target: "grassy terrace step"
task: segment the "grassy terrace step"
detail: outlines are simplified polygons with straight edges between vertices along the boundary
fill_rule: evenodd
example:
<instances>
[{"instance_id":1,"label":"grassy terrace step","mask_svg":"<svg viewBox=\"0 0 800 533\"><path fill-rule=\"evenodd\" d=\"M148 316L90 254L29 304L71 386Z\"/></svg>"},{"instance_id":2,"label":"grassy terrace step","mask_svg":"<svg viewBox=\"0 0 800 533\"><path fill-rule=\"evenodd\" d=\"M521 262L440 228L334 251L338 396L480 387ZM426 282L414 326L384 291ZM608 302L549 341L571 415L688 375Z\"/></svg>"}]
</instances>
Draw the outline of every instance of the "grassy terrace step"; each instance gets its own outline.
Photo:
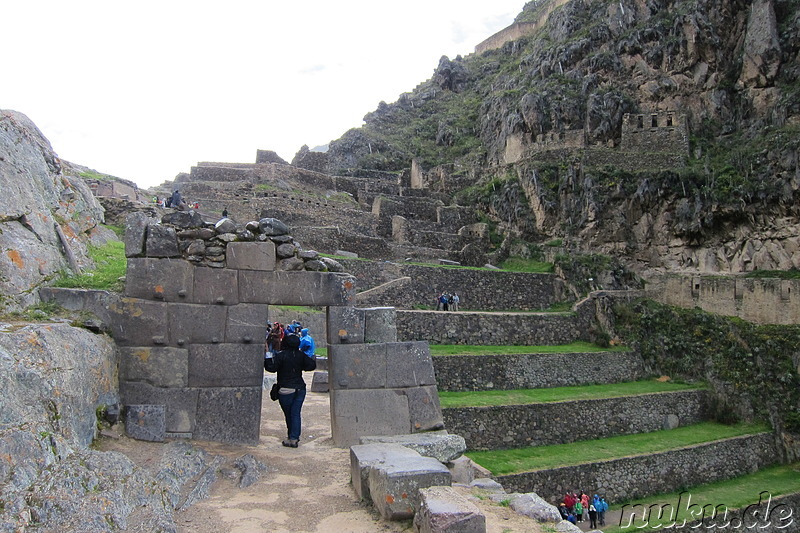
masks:
<instances>
[{"instance_id":1,"label":"grassy terrace step","mask_svg":"<svg viewBox=\"0 0 800 533\"><path fill-rule=\"evenodd\" d=\"M652 379L640 381L609 384L602 384L536 389L501 390L470 392L454 392L440 391L439 396L441 408L522 405L527 404L611 398L650 393L703 389L706 385L700 384L690 384L660 381Z\"/></svg>"},{"instance_id":2,"label":"grassy terrace step","mask_svg":"<svg viewBox=\"0 0 800 533\"><path fill-rule=\"evenodd\" d=\"M592 343L583 341L577 341L572 343L557 345L527 345L523 346L507 345L462 345L434 344L430 345L430 352L432 356L453 356L472 355L476 356L487 355L496 355L562 353L588 353L629 351L630 347L622 346L602 347Z\"/></svg>"},{"instance_id":3,"label":"grassy terrace step","mask_svg":"<svg viewBox=\"0 0 800 533\"><path fill-rule=\"evenodd\" d=\"M768 497L772 498L772 509L782 501L775 498L794 494L795 511L800 492L800 463L769 467L754 473L741 476L735 478L691 487L671 493L654 495L644 499L638 499L612 504L607 517L607 526L602 528L605 533L615 533L639 531L643 528L652 529L659 529L659 525L668 525L674 522L679 525L685 521L691 523L698 513L704 511L708 517L712 509L721 514L725 509L729 511L727 519L733 521L739 519L741 513L729 513L735 509L743 509L752 504L757 504L762 496L762 513L764 503ZM780 516L777 510L771 517L774 525L779 525ZM663 513L661 521L657 518L659 510ZM762 491L766 491L768 495L761 495Z\"/></svg>"},{"instance_id":4,"label":"grassy terrace step","mask_svg":"<svg viewBox=\"0 0 800 533\"><path fill-rule=\"evenodd\" d=\"M455 393L439 392L445 426L452 432L463 436L470 450L496 450L551 445L656 431L661 429L696 424L710 419L710 403L709 392L701 386L667 383L652 380L628 383L547 389Z\"/></svg>"},{"instance_id":5,"label":"grassy terrace step","mask_svg":"<svg viewBox=\"0 0 800 533\"><path fill-rule=\"evenodd\" d=\"M614 502L678 490L684 487L734 478L775 464L780 457L775 434L761 425L747 424L727 427L713 422L673 430L590 441L559 446L523 450L516 455L495 456L491 459L475 454L468 454L480 463L496 471L517 472L495 476L508 492L535 492L548 501L557 502L565 490L582 490L605 494L609 501Z\"/></svg>"},{"instance_id":6,"label":"grassy terrace step","mask_svg":"<svg viewBox=\"0 0 800 533\"><path fill-rule=\"evenodd\" d=\"M505 450L467 452L467 456L496 475L505 475L577 464L585 464L636 455L651 454L737 436L754 434L770 430L766 425L741 423L734 425L725 425L713 422L706 422L674 429L631 435L626 435L559 445L544 446Z\"/></svg>"}]
</instances>

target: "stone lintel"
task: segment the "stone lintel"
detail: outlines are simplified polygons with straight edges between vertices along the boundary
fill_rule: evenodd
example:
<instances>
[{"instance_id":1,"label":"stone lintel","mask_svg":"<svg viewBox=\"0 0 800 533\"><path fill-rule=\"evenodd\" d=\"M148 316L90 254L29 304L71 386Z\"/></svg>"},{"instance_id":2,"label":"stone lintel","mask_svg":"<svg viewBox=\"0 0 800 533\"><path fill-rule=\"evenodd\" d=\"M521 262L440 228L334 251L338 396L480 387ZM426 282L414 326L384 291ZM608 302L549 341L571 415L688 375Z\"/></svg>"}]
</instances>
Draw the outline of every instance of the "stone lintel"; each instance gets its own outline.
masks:
<instances>
[{"instance_id":1,"label":"stone lintel","mask_svg":"<svg viewBox=\"0 0 800 533\"><path fill-rule=\"evenodd\" d=\"M344 306L351 304L355 297L355 278L349 274L324 272L295 271L289 272L283 271L269 272L261 271L239 270L239 301L246 303L263 303L279 305Z\"/></svg>"}]
</instances>

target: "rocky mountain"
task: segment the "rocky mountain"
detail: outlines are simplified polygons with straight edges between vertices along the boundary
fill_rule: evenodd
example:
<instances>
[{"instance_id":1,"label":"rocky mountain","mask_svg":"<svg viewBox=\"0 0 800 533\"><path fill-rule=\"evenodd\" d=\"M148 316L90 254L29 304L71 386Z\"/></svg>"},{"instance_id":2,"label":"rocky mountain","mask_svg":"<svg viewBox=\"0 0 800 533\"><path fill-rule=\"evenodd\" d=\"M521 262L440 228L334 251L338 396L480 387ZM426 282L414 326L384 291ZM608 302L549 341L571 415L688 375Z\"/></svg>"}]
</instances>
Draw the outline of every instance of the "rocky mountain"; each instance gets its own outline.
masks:
<instances>
[{"instance_id":1,"label":"rocky mountain","mask_svg":"<svg viewBox=\"0 0 800 533\"><path fill-rule=\"evenodd\" d=\"M800 220L798 214L800 119L800 6L794 0L539 0L528 2L512 27L481 44L479 51L466 57L442 57L431 78L390 104L383 102L365 117L365 125L330 143L328 154L299 153L292 163L336 174L354 175L355 169L401 171L415 161L428 188L453 194L455 202L477 206L496 231L538 244L560 238L573 249L618 255L640 272L666 271L732 272L800 267Z\"/></svg>"},{"instance_id":2,"label":"rocky mountain","mask_svg":"<svg viewBox=\"0 0 800 533\"><path fill-rule=\"evenodd\" d=\"M64 271L76 271L91 265L88 249L89 244L100 244L115 236L112 231L101 226L104 219L104 212L87 185L68 164L59 159L48 141L28 117L16 111L0 110L0 189L3 193L0 197L0 291L0 307L6 311L19 309L37 301L34 291L40 284Z\"/></svg>"}]
</instances>

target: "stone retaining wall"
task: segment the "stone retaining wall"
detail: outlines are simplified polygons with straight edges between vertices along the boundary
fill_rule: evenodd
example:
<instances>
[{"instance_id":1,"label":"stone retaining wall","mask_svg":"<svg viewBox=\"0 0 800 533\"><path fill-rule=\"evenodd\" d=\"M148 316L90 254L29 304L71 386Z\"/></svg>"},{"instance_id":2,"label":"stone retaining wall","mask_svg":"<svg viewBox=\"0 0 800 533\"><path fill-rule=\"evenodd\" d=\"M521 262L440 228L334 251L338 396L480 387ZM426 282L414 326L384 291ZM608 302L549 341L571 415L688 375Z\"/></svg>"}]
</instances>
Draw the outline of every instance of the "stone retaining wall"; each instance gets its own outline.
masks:
<instances>
[{"instance_id":1,"label":"stone retaining wall","mask_svg":"<svg viewBox=\"0 0 800 533\"><path fill-rule=\"evenodd\" d=\"M635 456L600 462L501 476L496 478L508 492L535 492L550 502L558 504L566 490L584 490L604 494L609 501L621 501L680 490L685 487L727 479L754 472L778 461L780 456L775 437L772 433L761 433L712 442L649 455Z\"/></svg>"},{"instance_id":2,"label":"stone retaining wall","mask_svg":"<svg viewBox=\"0 0 800 533\"><path fill-rule=\"evenodd\" d=\"M644 376L643 361L637 352L554 353L501 355L438 356L433 358L440 390L455 391L509 390L583 385L637 380Z\"/></svg>"},{"instance_id":3,"label":"stone retaining wall","mask_svg":"<svg viewBox=\"0 0 800 533\"><path fill-rule=\"evenodd\" d=\"M397 278L410 277L412 282L398 290L391 289L358 296L359 305L391 305L401 308L412 308L416 306L427 306L434 310L436 304L436 297L443 292L458 293L461 300L460 309L478 309L487 311L502 310L541 310L565 297L563 283L556 275L441 267L384 262L338 259L345 270L356 277L360 291L371 289Z\"/></svg>"},{"instance_id":4,"label":"stone retaining wall","mask_svg":"<svg viewBox=\"0 0 800 533\"><path fill-rule=\"evenodd\" d=\"M658 509L653 514L649 509L634 508L634 512L639 513L633 523L635 528L646 519L646 527L652 527L660 523L674 531L685 533L707 530L756 531L767 533L800 533L800 493L791 494L773 498L768 487L763 487L766 493L757 494L755 489L752 494L754 501L752 505L739 509L728 509L724 506L713 508L696 506L689 509L685 509L690 505L689 501L677 508L673 527L671 524L673 520L657 520ZM697 516L701 513L708 518L701 521L686 521ZM664 508L665 516L672 511L668 508ZM717 506L721 502L713 502L712 505ZM689 515L689 510L697 514Z\"/></svg>"},{"instance_id":5,"label":"stone retaining wall","mask_svg":"<svg viewBox=\"0 0 800 533\"><path fill-rule=\"evenodd\" d=\"M704 390L692 390L638 395L614 398L543 403L537 404L442 409L447 431L463 436L470 450L493 450L558 444L609 437L617 435L652 432L668 427L674 427L698 423L708 419L709 392ZM586 485L574 485L578 489Z\"/></svg>"},{"instance_id":6,"label":"stone retaining wall","mask_svg":"<svg viewBox=\"0 0 800 533\"><path fill-rule=\"evenodd\" d=\"M432 344L507 345L551 345L566 344L579 340L589 340L591 317L587 314L544 313L540 314L511 313L488 315L483 313L420 311L405 311L397 310L397 324L398 338L402 340L425 340Z\"/></svg>"}]
</instances>

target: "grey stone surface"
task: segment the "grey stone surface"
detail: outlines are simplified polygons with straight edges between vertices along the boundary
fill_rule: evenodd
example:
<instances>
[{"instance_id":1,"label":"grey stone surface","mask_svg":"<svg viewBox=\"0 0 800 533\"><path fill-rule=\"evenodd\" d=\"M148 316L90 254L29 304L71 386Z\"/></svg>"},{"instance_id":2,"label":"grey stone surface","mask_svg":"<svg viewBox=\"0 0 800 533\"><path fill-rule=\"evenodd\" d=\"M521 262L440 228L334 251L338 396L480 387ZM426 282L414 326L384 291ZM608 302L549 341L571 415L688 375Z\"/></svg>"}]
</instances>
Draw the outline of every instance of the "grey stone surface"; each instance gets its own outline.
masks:
<instances>
[{"instance_id":1,"label":"grey stone surface","mask_svg":"<svg viewBox=\"0 0 800 533\"><path fill-rule=\"evenodd\" d=\"M123 405L134 405L148 403L166 406L165 416L166 432L171 433L192 433L195 425L199 389L183 388L167 388L157 387L141 382L120 381L120 400Z\"/></svg>"},{"instance_id":2,"label":"grey stone surface","mask_svg":"<svg viewBox=\"0 0 800 533\"><path fill-rule=\"evenodd\" d=\"M134 439L155 442L163 442L165 437L166 427L165 405L147 405L127 404L126 409L125 427L127 435Z\"/></svg>"},{"instance_id":3,"label":"grey stone surface","mask_svg":"<svg viewBox=\"0 0 800 533\"><path fill-rule=\"evenodd\" d=\"M264 242L237 242L231 243L227 246L226 257L228 269L253 270L271 271L275 269L276 255L274 243L268 241Z\"/></svg>"},{"instance_id":4,"label":"grey stone surface","mask_svg":"<svg viewBox=\"0 0 800 533\"><path fill-rule=\"evenodd\" d=\"M369 472L372 467L390 461L401 462L406 458L414 458L419 457L418 453L411 449L401 445L389 443L375 443L373 444L362 444L351 446L350 451L351 482L359 500L370 501L369 484Z\"/></svg>"},{"instance_id":5,"label":"grey stone surface","mask_svg":"<svg viewBox=\"0 0 800 533\"><path fill-rule=\"evenodd\" d=\"M450 486L452 477L446 467L437 460L426 457L418 458L406 458L396 463L383 463L373 466L370 470L368 479L370 494L373 504L383 518L389 520L405 520L413 517L414 511L420 507L420 489L435 486Z\"/></svg>"},{"instance_id":6,"label":"grey stone surface","mask_svg":"<svg viewBox=\"0 0 800 533\"><path fill-rule=\"evenodd\" d=\"M321 257L319 260L324 263L328 271L333 272L344 272L345 270L343 266L337 261L331 258L327 257Z\"/></svg>"},{"instance_id":7,"label":"grey stone surface","mask_svg":"<svg viewBox=\"0 0 800 533\"><path fill-rule=\"evenodd\" d=\"M344 306L329 306L327 318L328 344L359 344L364 343L365 323L365 311L354 307Z\"/></svg>"},{"instance_id":8,"label":"grey stone surface","mask_svg":"<svg viewBox=\"0 0 800 533\"><path fill-rule=\"evenodd\" d=\"M538 521L543 522L561 521L562 519L557 508L534 493L527 493L523 494L516 494L511 497L510 506L513 510L523 515Z\"/></svg>"},{"instance_id":9,"label":"grey stone surface","mask_svg":"<svg viewBox=\"0 0 800 533\"><path fill-rule=\"evenodd\" d=\"M443 463L450 462L461 456L466 450L466 444L462 436L448 434L446 431L386 436L365 436L360 439L361 444L370 444L385 443L398 444L409 448L426 457L431 457Z\"/></svg>"},{"instance_id":10,"label":"grey stone surface","mask_svg":"<svg viewBox=\"0 0 800 533\"><path fill-rule=\"evenodd\" d=\"M680 424L680 420L678 416L672 413L665 415L663 420L662 429L666 430L678 428Z\"/></svg>"},{"instance_id":11,"label":"grey stone surface","mask_svg":"<svg viewBox=\"0 0 800 533\"><path fill-rule=\"evenodd\" d=\"M329 391L329 385L328 378L329 376L327 371L314 371L312 379L312 383L310 389L311 392L316 392L325 393Z\"/></svg>"},{"instance_id":12,"label":"grey stone surface","mask_svg":"<svg viewBox=\"0 0 800 533\"><path fill-rule=\"evenodd\" d=\"M246 454L234 460L234 465L241 473L241 477L238 485L241 488L245 488L250 486L259 481L262 476L267 473L269 469L266 464L258 460L251 454Z\"/></svg>"},{"instance_id":13,"label":"grey stone surface","mask_svg":"<svg viewBox=\"0 0 800 533\"><path fill-rule=\"evenodd\" d=\"M269 311L268 305L264 304L239 304L227 307L227 322L225 334L225 342L231 343L236 342L248 344L251 343L262 345L266 336Z\"/></svg>"},{"instance_id":14,"label":"grey stone surface","mask_svg":"<svg viewBox=\"0 0 800 533\"><path fill-rule=\"evenodd\" d=\"M421 386L402 389L408 399L410 423L412 432L426 431L443 429L445 427L439 401L438 392L436 386Z\"/></svg>"},{"instance_id":15,"label":"grey stone surface","mask_svg":"<svg viewBox=\"0 0 800 533\"><path fill-rule=\"evenodd\" d=\"M175 303L169 305L169 326L170 342L179 346L188 346L189 344L220 343L225 340L225 329L227 321L227 307L218 305L213 306L196 304L183 304Z\"/></svg>"},{"instance_id":16,"label":"grey stone surface","mask_svg":"<svg viewBox=\"0 0 800 533\"><path fill-rule=\"evenodd\" d=\"M218 234L232 234L236 232L237 228L235 222L228 218L223 218L218 221L215 225L215 232Z\"/></svg>"},{"instance_id":17,"label":"grey stone surface","mask_svg":"<svg viewBox=\"0 0 800 533\"><path fill-rule=\"evenodd\" d=\"M480 489L485 490L492 492L498 492L505 493L504 489L502 485L496 481L490 478L478 478L470 481L470 486Z\"/></svg>"},{"instance_id":18,"label":"grey stone surface","mask_svg":"<svg viewBox=\"0 0 800 533\"><path fill-rule=\"evenodd\" d=\"M119 369L120 379L124 381L142 381L157 387L184 387L188 386L189 367L188 362L188 350L169 347L145 346L147 347L120 347L120 360Z\"/></svg>"},{"instance_id":19,"label":"grey stone surface","mask_svg":"<svg viewBox=\"0 0 800 533\"><path fill-rule=\"evenodd\" d=\"M259 228L260 232L268 236L277 236L289 234L289 231L285 224L279 220L274 218L263 218L259 220Z\"/></svg>"},{"instance_id":20,"label":"grey stone surface","mask_svg":"<svg viewBox=\"0 0 800 533\"><path fill-rule=\"evenodd\" d=\"M395 322L396 315L393 307L364 308L365 323L364 328L364 342L369 343L397 342L397 330Z\"/></svg>"},{"instance_id":21,"label":"grey stone surface","mask_svg":"<svg viewBox=\"0 0 800 533\"><path fill-rule=\"evenodd\" d=\"M107 309L109 323L112 335L117 343L122 346L151 346L157 344L167 344L169 340L170 329L168 320L167 303L131 298L122 298L116 301L112 301Z\"/></svg>"},{"instance_id":22,"label":"grey stone surface","mask_svg":"<svg viewBox=\"0 0 800 533\"><path fill-rule=\"evenodd\" d=\"M143 212L137 212L127 216L124 236L125 254L127 258L143 256L145 252L145 241L147 232L147 228L150 223L156 221Z\"/></svg>"},{"instance_id":23,"label":"grey stone surface","mask_svg":"<svg viewBox=\"0 0 800 533\"><path fill-rule=\"evenodd\" d=\"M277 305L342 306L350 304L354 298L355 290L354 278L350 275L338 273L308 272L303 271L295 272L287 272L279 271L273 272L251 271L239 271L240 301L246 303L267 303Z\"/></svg>"},{"instance_id":24,"label":"grey stone surface","mask_svg":"<svg viewBox=\"0 0 800 533\"><path fill-rule=\"evenodd\" d=\"M486 518L476 505L471 502L450 487L437 486L420 489L420 507L414 517L413 523L415 531L422 533L486 533Z\"/></svg>"},{"instance_id":25,"label":"grey stone surface","mask_svg":"<svg viewBox=\"0 0 800 533\"><path fill-rule=\"evenodd\" d=\"M401 391L386 389L358 390L338 390L332 387L330 393L332 434L335 444L340 447L350 446L358 443L361 436L368 435L383 435L406 434L411 432L409 421L410 417L407 398Z\"/></svg>"},{"instance_id":26,"label":"grey stone surface","mask_svg":"<svg viewBox=\"0 0 800 533\"><path fill-rule=\"evenodd\" d=\"M149 257L180 257L180 252L178 244L177 234L174 228L158 224L148 225L146 240L146 255Z\"/></svg>"},{"instance_id":27,"label":"grey stone surface","mask_svg":"<svg viewBox=\"0 0 800 533\"><path fill-rule=\"evenodd\" d=\"M309 271L313 271L324 272L328 271L327 265L323 262L319 260L307 260L304 264L304 269Z\"/></svg>"},{"instance_id":28,"label":"grey stone surface","mask_svg":"<svg viewBox=\"0 0 800 533\"><path fill-rule=\"evenodd\" d=\"M555 530L560 533L582 533L582 530L576 525L566 520L562 520L555 525Z\"/></svg>"},{"instance_id":29,"label":"grey stone surface","mask_svg":"<svg viewBox=\"0 0 800 533\"><path fill-rule=\"evenodd\" d=\"M193 297L189 302L199 304L214 304L235 305L239 303L238 278L238 272L230 268L217 269L200 267L195 267L194 276L194 292Z\"/></svg>"},{"instance_id":30,"label":"grey stone surface","mask_svg":"<svg viewBox=\"0 0 800 533\"><path fill-rule=\"evenodd\" d=\"M333 387L340 389L380 389L386 387L386 372L387 344L334 344L329 346L329 377Z\"/></svg>"},{"instance_id":31,"label":"grey stone surface","mask_svg":"<svg viewBox=\"0 0 800 533\"><path fill-rule=\"evenodd\" d=\"M277 246L276 251L276 256L280 259L284 259L294 257L297 250L297 248L295 245L288 243L284 243Z\"/></svg>"},{"instance_id":32,"label":"grey stone surface","mask_svg":"<svg viewBox=\"0 0 800 533\"><path fill-rule=\"evenodd\" d=\"M305 263L302 259L292 256L280 260L278 263L277 270L284 271L303 271Z\"/></svg>"},{"instance_id":33,"label":"grey stone surface","mask_svg":"<svg viewBox=\"0 0 800 533\"><path fill-rule=\"evenodd\" d=\"M248 344L234 344L224 343L220 344L189 344L189 387L260 387L263 380L264 366L264 349L262 343Z\"/></svg>"},{"instance_id":34,"label":"grey stone surface","mask_svg":"<svg viewBox=\"0 0 800 533\"><path fill-rule=\"evenodd\" d=\"M435 385L436 381L433 364L427 342L407 342L403 343L386 343L386 387L407 387Z\"/></svg>"},{"instance_id":35,"label":"grey stone surface","mask_svg":"<svg viewBox=\"0 0 800 533\"><path fill-rule=\"evenodd\" d=\"M199 389L196 426L194 432L194 439L233 443L256 445L259 441L262 388L260 383L258 387L206 388Z\"/></svg>"},{"instance_id":36,"label":"grey stone surface","mask_svg":"<svg viewBox=\"0 0 800 533\"><path fill-rule=\"evenodd\" d=\"M162 215L161 222L165 224L170 224L184 229L193 228L201 228L204 224L202 217L196 210L191 209L186 211L176 211Z\"/></svg>"},{"instance_id":37,"label":"grey stone surface","mask_svg":"<svg viewBox=\"0 0 800 533\"><path fill-rule=\"evenodd\" d=\"M129 258L127 262L125 293L128 297L171 302L191 302L193 297L194 277L195 268L188 262L182 259L164 258Z\"/></svg>"}]
</instances>

